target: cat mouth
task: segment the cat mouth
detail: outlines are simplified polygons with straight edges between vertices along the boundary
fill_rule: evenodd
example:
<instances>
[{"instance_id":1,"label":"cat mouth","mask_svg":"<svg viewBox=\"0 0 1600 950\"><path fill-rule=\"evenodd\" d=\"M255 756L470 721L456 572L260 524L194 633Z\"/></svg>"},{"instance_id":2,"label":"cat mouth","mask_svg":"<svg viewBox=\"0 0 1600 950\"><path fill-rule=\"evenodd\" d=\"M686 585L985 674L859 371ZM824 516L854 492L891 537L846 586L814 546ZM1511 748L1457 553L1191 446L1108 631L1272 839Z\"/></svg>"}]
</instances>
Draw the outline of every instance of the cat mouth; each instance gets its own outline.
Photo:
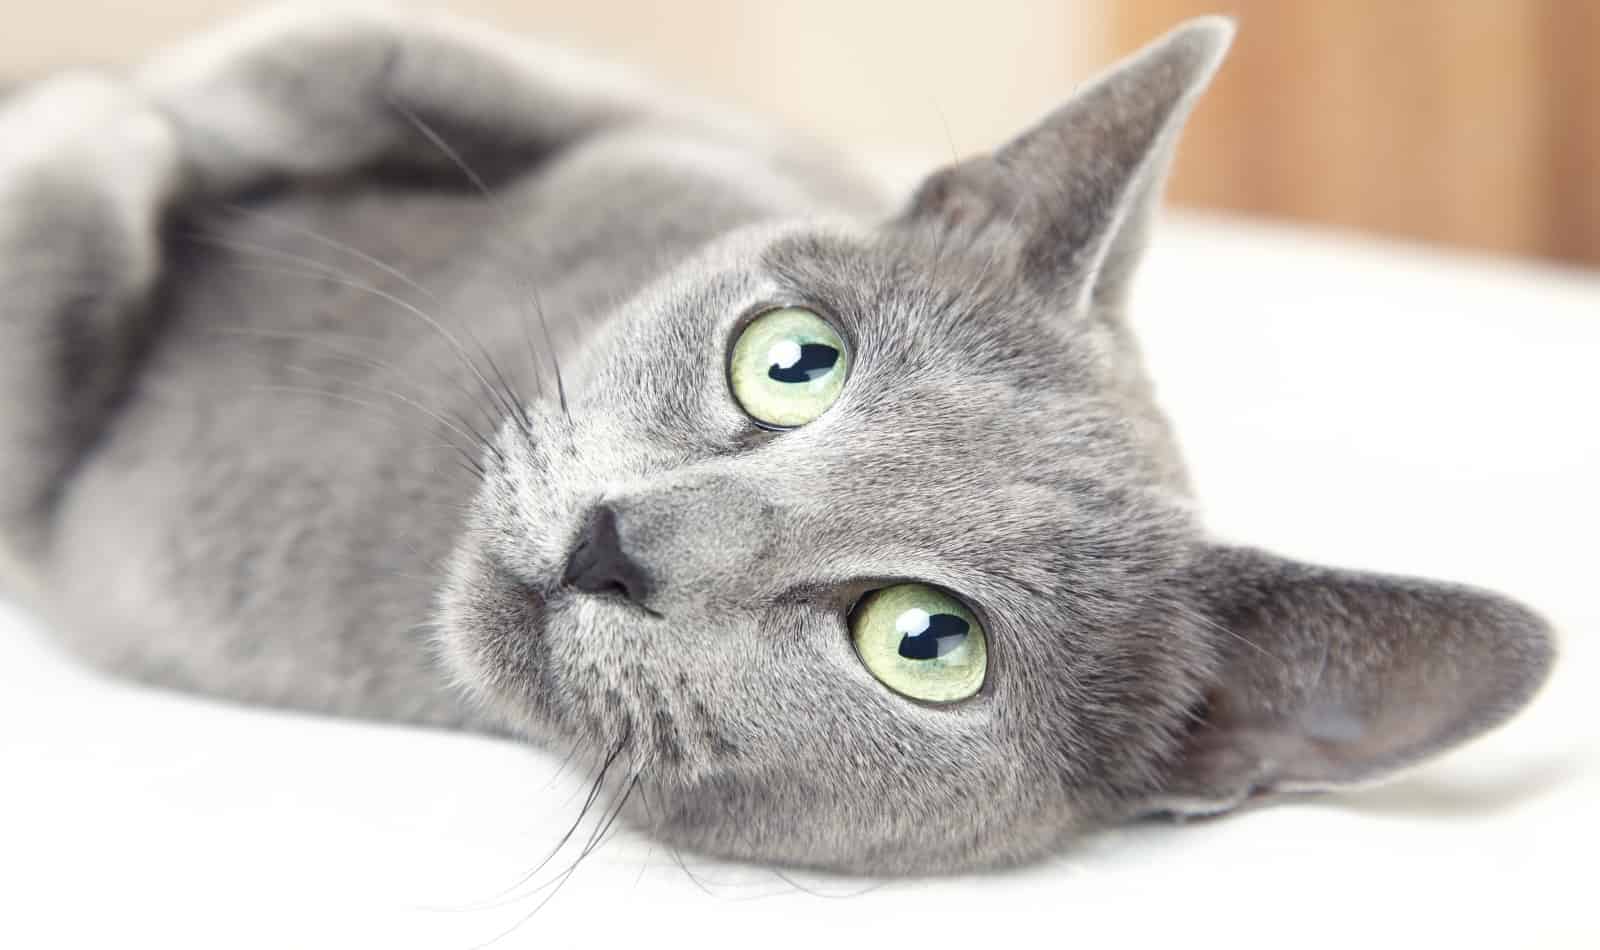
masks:
<instances>
[{"instance_id":1,"label":"cat mouth","mask_svg":"<svg viewBox=\"0 0 1600 950\"><path fill-rule=\"evenodd\" d=\"M643 615L655 619L665 619L663 614L629 598L627 594L619 590L603 590L595 592L580 591L568 587L569 596L603 605L607 608L635 615Z\"/></svg>"}]
</instances>

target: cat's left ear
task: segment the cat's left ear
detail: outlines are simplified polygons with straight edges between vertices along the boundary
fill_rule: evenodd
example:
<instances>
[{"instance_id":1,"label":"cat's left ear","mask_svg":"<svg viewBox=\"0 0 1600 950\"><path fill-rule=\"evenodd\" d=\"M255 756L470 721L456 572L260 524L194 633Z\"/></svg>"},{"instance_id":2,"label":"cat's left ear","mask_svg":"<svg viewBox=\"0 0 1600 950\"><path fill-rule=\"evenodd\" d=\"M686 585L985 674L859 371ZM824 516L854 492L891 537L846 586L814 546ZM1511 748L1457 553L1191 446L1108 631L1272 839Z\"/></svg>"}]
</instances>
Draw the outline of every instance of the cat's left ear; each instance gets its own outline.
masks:
<instances>
[{"instance_id":1,"label":"cat's left ear","mask_svg":"<svg viewBox=\"0 0 1600 950\"><path fill-rule=\"evenodd\" d=\"M1190 568L1187 585L1193 609L1203 616L1221 661L1207 676L1204 707L1197 710L1162 794L1145 810L1195 814L1225 811L1246 800L1278 792L1326 789L1376 779L1461 743L1502 722L1525 705L1547 677L1556 652L1551 631L1539 616L1505 597L1464 585L1315 566L1254 549L1213 547Z\"/></svg>"},{"instance_id":2,"label":"cat's left ear","mask_svg":"<svg viewBox=\"0 0 1600 950\"><path fill-rule=\"evenodd\" d=\"M1050 293L1091 294L1104 304L1119 300L1142 252L1147 224L1159 198L1177 136L1193 105L1222 60L1234 33L1232 21L1218 16L1189 21L1102 74L1035 127L995 152L952 165L933 174L918 190L900 219L912 225L962 233L967 239L1004 242L1022 278Z\"/></svg>"}]
</instances>

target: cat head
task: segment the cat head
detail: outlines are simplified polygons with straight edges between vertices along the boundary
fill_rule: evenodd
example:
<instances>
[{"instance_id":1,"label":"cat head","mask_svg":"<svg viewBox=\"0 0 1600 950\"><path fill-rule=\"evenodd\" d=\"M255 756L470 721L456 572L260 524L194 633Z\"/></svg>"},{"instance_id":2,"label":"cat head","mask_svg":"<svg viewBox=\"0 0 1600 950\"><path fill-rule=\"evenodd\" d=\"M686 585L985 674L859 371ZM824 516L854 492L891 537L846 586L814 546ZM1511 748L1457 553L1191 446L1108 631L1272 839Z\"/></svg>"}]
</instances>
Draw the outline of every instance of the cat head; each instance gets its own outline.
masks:
<instances>
[{"instance_id":1,"label":"cat head","mask_svg":"<svg viewBox=\"0 0 1600 950\"><path fill-rule=\"evenodd\" d=\"M1184 26L1116 67L1001 150L936 172L894 217L873 227L804 222L741 231L619 309L565 380L564 406L541 402L503 430L442 600L443 651L464 685L514 729L540 739L576 740L618 769L632 820L673 843L728 856L876 872L924 872L1029 859L1082 829L1153 810L1218 811L1271 791L1339 785L1380 775L1477 733L1517 710L1542 680L1552 654L1539 619L1503 598L1458 587L1319 568L1209 542L1194 517L1171 440L1149 393L1120 311L1179 127L1228 46L1230 25L1205 19Z\"/></svg>"}]
</instances>

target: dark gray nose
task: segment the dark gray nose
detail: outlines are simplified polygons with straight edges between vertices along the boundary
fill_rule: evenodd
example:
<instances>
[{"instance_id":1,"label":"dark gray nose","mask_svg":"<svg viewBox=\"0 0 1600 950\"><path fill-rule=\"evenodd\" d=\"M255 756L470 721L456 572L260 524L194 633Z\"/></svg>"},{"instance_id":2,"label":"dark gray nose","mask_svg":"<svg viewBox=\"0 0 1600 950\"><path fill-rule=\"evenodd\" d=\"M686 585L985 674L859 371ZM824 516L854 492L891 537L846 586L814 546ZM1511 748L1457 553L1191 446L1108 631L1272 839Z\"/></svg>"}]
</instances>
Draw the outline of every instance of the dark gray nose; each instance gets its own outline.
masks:
<instances>
[{"instance_id":1,"label":"dark gray nose","mask_svg":"<svg viewBox=\"0 0 1600 950\"><path fill-rule=\"evenodd\" d=\"M651 590L651 580L643 567L630 557L620 538L615 509L603 503L594 508L570 555L563 574L563 582L586 593L608 593L619 594L635 604L643 605Z\"/></svg>"}]
</instances>

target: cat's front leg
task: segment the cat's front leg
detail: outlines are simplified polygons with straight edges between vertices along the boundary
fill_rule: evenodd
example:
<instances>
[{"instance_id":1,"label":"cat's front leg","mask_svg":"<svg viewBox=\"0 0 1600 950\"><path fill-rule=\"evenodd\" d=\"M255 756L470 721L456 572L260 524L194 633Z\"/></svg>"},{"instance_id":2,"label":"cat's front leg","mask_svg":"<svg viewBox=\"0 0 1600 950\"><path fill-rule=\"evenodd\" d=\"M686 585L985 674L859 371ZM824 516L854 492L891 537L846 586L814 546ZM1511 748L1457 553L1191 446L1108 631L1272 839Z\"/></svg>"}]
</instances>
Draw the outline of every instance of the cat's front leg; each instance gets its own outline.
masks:
<instances>
[{"instance_id":1,"label":"cat's front leg","mask_svg":"<svg viewBox=\"0 0 1600 950\"><path fill-rule=\"evenodd\" d=\"M53 513L79 460L107 426L119 393L127 384L154 325L147 304L160 272L159 226L182 178L180 152L172 127L126 84L100 75L73 74L38 84L0 105L0 574L7 587L23 587L48 542Z\"/></svg>"},{"instance_id":2,"label":"cat's front leg","mask_svg":"<svg viewBox=\"0 0 1600 950\"><path fill-rule=\"evenodd\" d=\"M135 71L131 80L161 106L181 132L189 166L209 193L236 191L267 181L352 174L375 165L442 171L457 180L459 162L529 162L608 130L641 122L709 122L708 117L664 97L626 71L588 61L440 13L372 8L364 4L290 4L276 6L158 56Z\"/></svg>"}]
</instances>

